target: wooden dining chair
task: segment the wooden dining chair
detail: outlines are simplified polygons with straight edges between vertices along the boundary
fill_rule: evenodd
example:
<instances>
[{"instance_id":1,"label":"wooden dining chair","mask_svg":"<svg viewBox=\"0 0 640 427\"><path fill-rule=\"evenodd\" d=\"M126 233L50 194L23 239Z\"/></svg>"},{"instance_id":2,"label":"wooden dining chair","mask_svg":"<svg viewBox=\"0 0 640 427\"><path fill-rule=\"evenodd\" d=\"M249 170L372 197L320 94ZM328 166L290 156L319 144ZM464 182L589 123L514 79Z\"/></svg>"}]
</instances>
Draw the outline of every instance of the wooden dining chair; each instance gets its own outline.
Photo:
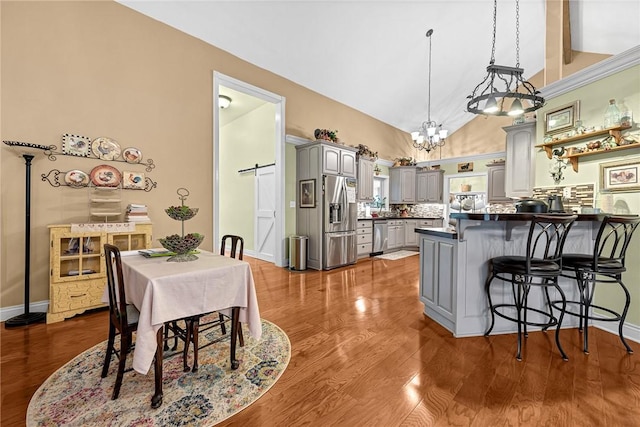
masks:
<instances>
[{"instance_id":1,"label":"wooden dining chair","mask_svg":"<svg viewBox=\"0 0 640 427\"><path fill-rule=\"evenodd\" d=\"M217 319L201 323L201 319L205 316L211 315L213 313L206 313L201 315L195 316L189 319L187 328L190 332L191 337L194 347L194 360L192 370L194 372L198 370L198 349L216 343L217 339L199 348L198 337L200 332L204 332L220 325L222 335L226 335L226 321L231 318L219 312ZM228 255L232 258L242 260L243 256L244 241L242 237L234 235L223 235L221 242L220 255L227 256L226 245L227 240L231 242L230 249ZM244 340L241 326L239 323L238 332L238 338L241 347L244 347Z\"/></svg>"},{"instance_id":2,"label":"wooden dining chair","mask_svg":"<svg viewBox=\"0 0 640 427\"><path fill-rule=\"evenodd\" d=\"M116 355L118 359L118 367L116 379L112 396L112 400L117 399L121 388L127 355L133 348L132 338L138 327L139 313L138 309L131 304L127 304L120 250L115 245L105 244L104 248L109 302L109 331L107 347L101 377L106 378L112 356ZM172 334L165 339L182 339L185 343L183 351L183 358L184 370L188 371L187 360L187 328L183 329L177 327L177 321L165 323L165 328L171 330ZM115 336L120 334L120 342L119 351L115 346Z\"/></svg>"}]
</instances>

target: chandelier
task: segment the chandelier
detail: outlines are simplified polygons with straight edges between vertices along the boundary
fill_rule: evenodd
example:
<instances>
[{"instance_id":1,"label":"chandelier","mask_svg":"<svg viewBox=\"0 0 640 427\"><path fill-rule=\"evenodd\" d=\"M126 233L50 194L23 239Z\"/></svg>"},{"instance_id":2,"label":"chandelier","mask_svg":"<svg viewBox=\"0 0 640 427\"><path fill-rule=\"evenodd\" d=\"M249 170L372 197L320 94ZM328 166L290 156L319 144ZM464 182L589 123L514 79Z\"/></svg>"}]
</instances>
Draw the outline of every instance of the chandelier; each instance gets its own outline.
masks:
<instances>
[{"instance_id":1,"label":"chandelier","mask_svg":"<svg viewBox=\"0 0 640 427\"><path fill-rule=\"evenodd\" d=\"M495 65L496 20L497 14L497 0L494 0L492 53L490 63L486 70L488 74L482 82L476 86L471 95L467 96L470 100L467 104L467 111L476 114L503 116L519 116L525 113L537 110L543 106L545 102L533 85L524 79L522 75L524 71L519 65L519 2L516 0L516 63L514 67Z\"/></svg>"},{"instance_id":2,"label":"chandelier","mask_svg":"<svg viewBox=\"0 0 640 427\"><path fill-rule=\"evenodd\" d=\"M433 33L433 29L429 29L426 34L426 36L429 40L428 83L428 114L427 121L423 122L419 130L411 133L414 148L421 150L425 150L429 152L433 149L444 146L448 131L442 128L442 124L438 124L434 121L431 120L430 112L431 102L431 36Z\"/></svg>"}]
</instances>

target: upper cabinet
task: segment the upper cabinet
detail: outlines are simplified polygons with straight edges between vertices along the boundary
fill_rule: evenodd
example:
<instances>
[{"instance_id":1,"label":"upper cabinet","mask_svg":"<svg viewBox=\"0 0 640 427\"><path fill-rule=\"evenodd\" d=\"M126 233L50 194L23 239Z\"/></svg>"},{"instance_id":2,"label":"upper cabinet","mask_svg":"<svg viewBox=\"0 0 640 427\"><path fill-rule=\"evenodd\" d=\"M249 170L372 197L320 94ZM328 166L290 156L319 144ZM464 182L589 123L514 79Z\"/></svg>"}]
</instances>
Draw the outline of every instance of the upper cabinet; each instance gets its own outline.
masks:
<instances>
[{"instance_id":1,"label":"upper cabinet","mask_svg":"<svg viewBox=\"0 0 640 427\"><path fill-rule=\"evenodd\" d=\"M358 160L358 201L367 202L373 201L373 196L374 166L374 162L360 157Z\"/></svg>"},{"instance_id":2,"label":"upper cabinet","mask_svg":"<svg viewBox=\"0 0 640 427\"><path fill-rule=\"evenodd\" d=\"M356 177L356 153L357 152L333 145L323 144L322 143L323 166L323 173L328 174L341 175L349 177Z\"/></svg>"},{"instance_id":3,"label":"upper cabinet","mask_svg":"<svg viewBox=\"0 0 640 427\"><path fill-rule=\"evenodd\" d=\"M503 128L507 134L506 139L506 157L505 180L505 195L510 198L529 197L532 195L534 184L534 149L536 133L536 122L529 122L527 123L504 127Z\"/></svg>"},{"instance_id":4,"label":"upper cabinet","mask_svg":"<svg viewBox=\"0 0 640 427\"><path fill-rule=\"evenodd\" d=\"M499 202L512 201L506 196L505 187L505 162L487 163L488 183L488 189L487 194L488 202Z\"/></svg>"},{"instance_id":5,"label":"upper cabinet","mask_svg":"<svg viewBox=\"0 0 640 427\"><path fill-rule=\"evenodd\" d=\"M389 200L391 204L395 204L416 203L416 170L415 166L405 166L403 167L394 167L389 169L390 195Z\"/></svg>"},{"instance_id":6,"label":"upper cabinet","mask_svg":"<svg viewBox=\"0 0 640 427\"><path fill-rule=\"evenodd\" d=\"M443 203L443 179L444 171L440 170L431 170L429 171L422 171L416 172L416 183L417 187L416 194L416 202L421 203Z\"/></svg>"}]
</instances>

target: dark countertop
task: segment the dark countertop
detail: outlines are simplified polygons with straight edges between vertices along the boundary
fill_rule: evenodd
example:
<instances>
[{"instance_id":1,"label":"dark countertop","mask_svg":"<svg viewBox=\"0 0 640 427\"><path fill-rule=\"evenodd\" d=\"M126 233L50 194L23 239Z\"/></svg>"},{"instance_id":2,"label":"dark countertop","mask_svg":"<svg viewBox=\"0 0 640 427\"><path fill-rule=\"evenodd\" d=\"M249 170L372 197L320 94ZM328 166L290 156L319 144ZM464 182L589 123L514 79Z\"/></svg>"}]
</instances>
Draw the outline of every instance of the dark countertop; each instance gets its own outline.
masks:
<instances>
[{"instance_id":1,"label":"dark countertop","mask_svg":"<svg viewBox=\"0 0 640 427\"><path fill-rule=\"evenodd\" d=\"M429 235L453 239L457 239L458 235L456 231L452 231L451 229L447 228L415 228L416 233Z\"/></svg>"},{"instance_id":2,"label":"dark countertop","mask_svg":"<svg viewBox=\"0 0 640 427\"><path fill-rule=\"evenodd\" d=\"M530 213L486 213L482 214L464 213L450 213L450 219L464 220L497 221L531 221L536 214ZM611 214L600 213L598 214L577 214L577 218L576 221L602 221L606 216ZM552 216L557 215L569 215L567 214L548 213L538 215L548 215ZM617 215L620 216L625 216L636 217L639 215Z\"/></svg>"},{"instance_id":3,"label":"dark countertop","mask_svg":"<svg viewBox=\"0 0 640 427\"><path fill-rule=\"evenodd\" d=\"M399 220L397 219L406 220L432 220L443 219L443 217L409 217L391 216L387 216L385 217L362 217L356 218L360 221L361 220Z\"/></svg>"}]
</instances>

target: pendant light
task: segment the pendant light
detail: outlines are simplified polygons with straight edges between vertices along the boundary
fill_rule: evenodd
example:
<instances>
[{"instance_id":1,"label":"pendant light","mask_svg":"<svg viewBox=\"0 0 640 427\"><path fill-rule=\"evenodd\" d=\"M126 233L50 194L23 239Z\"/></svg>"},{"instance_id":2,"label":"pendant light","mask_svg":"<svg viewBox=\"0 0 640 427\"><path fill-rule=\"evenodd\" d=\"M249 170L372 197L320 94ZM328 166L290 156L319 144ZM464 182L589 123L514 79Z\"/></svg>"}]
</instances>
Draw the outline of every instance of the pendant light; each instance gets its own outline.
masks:
<instances>
[{"instance_id":1,"label":"pendant light","mask_svg":"<svg viewBox=\"0 0 640 427\"><path fill-rule=\"evenodd\" d=\"M414 148L415 148L429 152L433 149L444 146L448 131L442 128L442 124L438 124L434 121L431 120L430 112L431 102L431 37L433 33L433 29L429 29L426 34L426 36L429 40L428 80L428 114L427 121L423 122L419 130L411 133Z\"/></svg>"},{"instance_id":2,"label":"pendant light","mask_svg":"<svg viewBox=\"0 0 640 427\"><path fill-rule=\"evenodd\" d=\"M519 57L519 1L516 0L516 63L514 67L495 65L496 20L497 14L497 0L494 0L493 27L493 39L490 63L486 70L487 75L481 83L476 86L471 95L467 96L470 100L467 104L467 111L476 114L503 116L507 115L515 117L541 108L545 102L533 85L522 78L524 69L520 68Z\"/></svg>"}]
</instances>

